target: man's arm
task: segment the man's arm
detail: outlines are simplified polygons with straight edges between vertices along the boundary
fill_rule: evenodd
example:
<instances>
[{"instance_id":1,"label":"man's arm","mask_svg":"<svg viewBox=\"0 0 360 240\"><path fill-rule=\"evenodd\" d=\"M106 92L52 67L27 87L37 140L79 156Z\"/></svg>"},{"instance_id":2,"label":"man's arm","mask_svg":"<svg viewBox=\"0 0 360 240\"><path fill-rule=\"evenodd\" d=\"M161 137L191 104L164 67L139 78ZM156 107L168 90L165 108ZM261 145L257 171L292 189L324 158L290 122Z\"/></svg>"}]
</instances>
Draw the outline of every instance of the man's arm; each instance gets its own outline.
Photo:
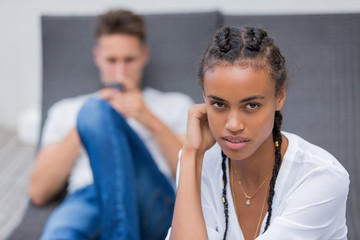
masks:
<instances>
[{"instance_id":1,"label":"man's arm","mask_svg":"<svg viewBox=\"0 0 360 240\"><path fill-rule=\"evenodd\" d=\"M149 119L146 126L152 133L154 138L159 146L171 169L173 176L176 176L176 172L178 160L178 154L183 144L184 139L184 135L177 135L170 129L160 120L148 110L150 115L148 119Z\"/></svg>"},{"instance_id":2,"label":"man's arm","mask_svg":"<svg viewBox=\"0 0 360 240\"><path fill-rule=\"evenodd\" d=\"M140 123L152 132L153 136L161 150L169 165L171 169L173 176L176 176L176 171L178 159L178 153L182 146L183 142L184 136L178 136L150 111L143 101L141 89L133 88L128 87L126 92L120 92L116 90L112 89L104 89L100 92L100 96L111 104L113 108L123 115L127 118L134 118Z\"/></svg>"},{"instance_id":3,"label":"man's arm","mask_svg":"<svg viewBox=\"0 0 360 240\"><path fill-rule=\"evenodd\" d=\"M39 152L36 158L35 164L31 178L29 189L29 194L33 203L37 205L43 205L50 201L54 197L64 188L68 178L77 158L81 148L81 143L76 128L73 128L62 141L50 143L43 147Z\"/></svg>"}]
</instances>

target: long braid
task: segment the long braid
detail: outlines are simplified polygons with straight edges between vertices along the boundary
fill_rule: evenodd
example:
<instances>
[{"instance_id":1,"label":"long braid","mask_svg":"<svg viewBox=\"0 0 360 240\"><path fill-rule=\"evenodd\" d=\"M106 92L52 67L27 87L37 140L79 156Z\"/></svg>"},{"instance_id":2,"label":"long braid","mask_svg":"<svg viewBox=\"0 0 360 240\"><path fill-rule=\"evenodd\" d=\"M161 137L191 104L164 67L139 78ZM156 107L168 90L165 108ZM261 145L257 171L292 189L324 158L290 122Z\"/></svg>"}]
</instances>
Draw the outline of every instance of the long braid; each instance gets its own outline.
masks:
<instances>
[{"instance_id":1,"label":"long braid","mask_svg":"<svg viewBox=\"0 0 360 240\"><path fill-rule=\"evenodd\" d=\"M226 166L226 162L227 156L221 150L222 160L222 172L223 174L222 179L223 183L222 196L222 200L224 208L225 218L225 228L224 235L223 239L225 240L227 235L229 218L228 206L227 193L227 188L226 190L227 185L227 181Z\"/></svg>"},{"instance_id":2,"label":"long braid","mask_svg":"<svg viewBox=\"0 0 360 240\"><path fill-rule=\"evenodd\" d=\"M275 114L275 118L273 130L273 139L275 147L275 163L273 168L272 177L270 181L270 186L269 195L267 200L268 206L268 216L267 218L264 232L266 231L270 224L272 213L272 206L273 198L275 194L275 185L276 181L279 171L281 163L281 151L282 139L280 130L281 128L282 120L282 116L280 111L276 111Z\"/></svg>"}]
</instances>

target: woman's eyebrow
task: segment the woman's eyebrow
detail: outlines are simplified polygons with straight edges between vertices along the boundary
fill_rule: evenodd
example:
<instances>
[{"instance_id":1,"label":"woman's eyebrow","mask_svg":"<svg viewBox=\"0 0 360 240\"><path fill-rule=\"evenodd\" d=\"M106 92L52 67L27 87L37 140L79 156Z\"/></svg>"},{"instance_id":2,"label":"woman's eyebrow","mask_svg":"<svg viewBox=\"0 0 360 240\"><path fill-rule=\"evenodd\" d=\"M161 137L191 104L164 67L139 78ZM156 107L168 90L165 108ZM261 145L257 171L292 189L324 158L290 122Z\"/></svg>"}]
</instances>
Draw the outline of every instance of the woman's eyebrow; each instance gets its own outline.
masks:
<instances>
[{"instance_id":1,"label":"woman's eyebrow","mask_svg":"<svg viewBox=\"0 0 360 240\"><path fill-rule=\"evenodd\" d=\"M216 96L212 95L208 95L207 98L211 98L218 101L227 102L226 100Z\"/></svg>"},{"instance_id":2,"label":"woman's eyebrow","mask_svg":"<svg viewBox=\"0 0 360 240\"><path fill-rule=\"evenodd\" d=\"M243 103L251 101L258 99L263 99L266 97L259 95L254 95L256 96L252 96L242 99L242 101L241 99L239 103ZM207 98L211 98L216 100L219 101L223 102L227 102L226 100L219 97L213 95L209 95L208 97L207 95Z\"/></svg>"},{"instance_id":3,"label":"woman's eyebrow","mask_svg":"<svg viewBox=\"0 0 360 240\"><path fill-rule=\"evenodd\" d=\"M259 95L255 95L257 96L253 96L242 99L240 102L241 103L252 101L258 99L263 99L266 97Z\"/></svg>"}]
</instances>

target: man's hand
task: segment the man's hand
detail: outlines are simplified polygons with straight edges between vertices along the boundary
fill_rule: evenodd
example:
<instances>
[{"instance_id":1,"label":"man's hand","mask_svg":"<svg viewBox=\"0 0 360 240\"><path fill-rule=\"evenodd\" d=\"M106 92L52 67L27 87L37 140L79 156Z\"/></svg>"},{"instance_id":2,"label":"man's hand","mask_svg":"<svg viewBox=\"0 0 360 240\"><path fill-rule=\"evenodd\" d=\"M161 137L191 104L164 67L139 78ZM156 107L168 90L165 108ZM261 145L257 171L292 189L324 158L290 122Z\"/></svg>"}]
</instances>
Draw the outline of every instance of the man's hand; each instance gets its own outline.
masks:
<instances>
[{"instance_id":1,"label":"man's hand","mask_svg":"<svg viewBox=\"0 0 360 240\"><path fill-rule=\"evenodd\" d=\"M108 101L111 106L118 112L126 118L134 118L143 125L148 128L152 129L154 124L157 119L151 112L144 103L141 90L130 80L125 77L122 77L120 82L124 85L125 91L120 91L113 88L105 88L100 91L100 97Z\"/></svg>"},{"instance_id":2,"label":"man's hand","mask_svg":"<svg viewBox=\"0 0 360 240\"><path fill-rule=\"evenodd\" d=\"M169 165L174 177L176 175L176 171L178 159L178 153L183 143L183 139L178 136L150 111L144 102L141 89L130 79L122 76L115 81L124 85L124 91L120 91L114 88L105 88L100 91L100 96L107 101L115 110L126 118L134 118L151 132L153 137L157 143L161 150Z\"/></svg>"}]
</instances>

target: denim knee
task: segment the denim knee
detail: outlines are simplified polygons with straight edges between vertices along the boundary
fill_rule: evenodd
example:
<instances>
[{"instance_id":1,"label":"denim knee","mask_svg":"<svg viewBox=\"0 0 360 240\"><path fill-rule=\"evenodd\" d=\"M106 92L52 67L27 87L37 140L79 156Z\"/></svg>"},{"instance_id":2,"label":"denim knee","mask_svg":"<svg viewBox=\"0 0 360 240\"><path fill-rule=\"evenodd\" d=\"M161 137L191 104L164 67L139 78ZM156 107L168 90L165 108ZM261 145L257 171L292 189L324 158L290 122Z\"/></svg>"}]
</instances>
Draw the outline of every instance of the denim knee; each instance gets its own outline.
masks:
<instances>
[{"instance_id":1,"label":"denim knee","mask_svg":"<svg viewBox=\"0 0 360 240\"><path fill-rule=\"evenodd\" d=\"M80 109L77 118L77 125L81 127L82 128L87 128L101 124L102 118L103 120L104 115L109 114L108 112L110 111L111 107L108 102L102 99L98 98L89 98L83 105Z\"/></svg>"},{"instance_id":2,"label":"denim knee","mask_svg":"<svg viewBox=\"0 0 360 240\"><path fill-rule=\"evenodd\" d=\"M102 127L112 123L116 118L116 124L122 123L127 121L123 118L120 114L115 111L107 101L100 98L89 98L84 104L79 111L77 118L77 128L80 134L84 132L88 133L89 132L94 132L96 136L97 131L102 131Z\"/></svg>"}]
</instances>

